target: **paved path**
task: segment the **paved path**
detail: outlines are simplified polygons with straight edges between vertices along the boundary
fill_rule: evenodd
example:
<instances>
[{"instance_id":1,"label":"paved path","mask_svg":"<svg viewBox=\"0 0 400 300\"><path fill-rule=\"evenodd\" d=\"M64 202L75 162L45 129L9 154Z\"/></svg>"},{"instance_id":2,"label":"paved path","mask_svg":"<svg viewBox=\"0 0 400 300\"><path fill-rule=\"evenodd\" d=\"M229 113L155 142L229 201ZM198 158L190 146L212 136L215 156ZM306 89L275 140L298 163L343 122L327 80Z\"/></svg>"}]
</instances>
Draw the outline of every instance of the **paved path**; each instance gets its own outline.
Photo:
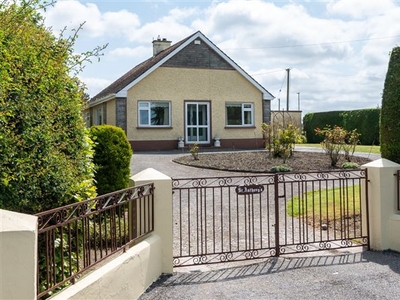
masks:
<instances>
[{"instance_id":1,"label":"paved path","mask_svg":"<svg viewBox=\"0 0 400 300\"><path fill-rule=\"evenodd\" d=\"M276 258L272 258L258 262L249 262L227 268L220 265L216 265L198 268L187 268L177 269L173 276L165 276L161 278L145 293L141 296L139 300L159 299L304 299L400 299L400 253L386 252L331 252L324 253L297 255ZM131 166L133 175L149 167L153 168L173 178L184 177L228 176L236 173L187 167L171 162L176 157L183 154L178 151L170 152L134 153ZM379 155L370 154L370 159L379 159ZM320 151L318 150L297 148L297 150Z\"/></svg>"}]
</instances>

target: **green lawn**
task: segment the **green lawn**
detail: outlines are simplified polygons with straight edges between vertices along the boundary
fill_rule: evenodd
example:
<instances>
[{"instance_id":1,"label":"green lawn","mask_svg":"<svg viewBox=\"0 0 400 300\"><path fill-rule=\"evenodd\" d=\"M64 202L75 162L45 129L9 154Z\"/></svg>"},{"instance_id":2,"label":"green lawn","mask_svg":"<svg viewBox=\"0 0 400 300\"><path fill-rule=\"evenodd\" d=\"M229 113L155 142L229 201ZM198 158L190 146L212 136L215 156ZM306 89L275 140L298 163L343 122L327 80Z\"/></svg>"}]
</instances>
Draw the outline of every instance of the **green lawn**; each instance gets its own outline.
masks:
<instances>
[{"instance_id":1,"label":"green lawn","mask_svg":"<svg viewBox=\"0 0 400 300\"><path fill-rule=\"evenodd\" d=\"M355 151L357 152L372 153L376 154L380 154L380 146L372 145L374 146L368 145L357 145ZM310 147L317 148L322 148L321 145L322 144L298 144L298 146Z\"/></svg>"},{"instance_id":2,"label":"green lawn","mask_svg":"<svg viewBox=\"0 0 400 300\"><path fill-rule=\"evenodd\" d=\"M287 203L287 213L291 216L306 216L309 218L313 218L316 220L332 220L336 219L342 215L350 214L351 215L360 213L360 204L359 185L347 187L347 191L339 188L305 193L299 197L295 197Z\"/></svg>"}]
</instances>

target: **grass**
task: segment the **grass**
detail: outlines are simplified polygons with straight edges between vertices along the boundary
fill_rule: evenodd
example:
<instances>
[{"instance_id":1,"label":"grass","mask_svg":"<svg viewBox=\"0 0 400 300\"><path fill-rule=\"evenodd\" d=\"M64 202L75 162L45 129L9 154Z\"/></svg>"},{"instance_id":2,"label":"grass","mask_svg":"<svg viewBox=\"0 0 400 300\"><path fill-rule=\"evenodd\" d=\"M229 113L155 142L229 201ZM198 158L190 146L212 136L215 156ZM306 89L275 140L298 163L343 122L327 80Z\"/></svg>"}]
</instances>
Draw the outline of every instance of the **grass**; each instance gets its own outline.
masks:
<instances>
[{"instance_id":1,"label":"grass","mask_svg":"<svg viewBox=\"0 0 400 300\"><path fill-rule=\"evenodd\" d=\"M341 216L354 216L360 213L360 203L359 184L342 189L338 188L312 192L307 192L299 197L295 197L287 203L287 211L290 216L307 216L308 219L314 220L317 222L325 223L328 221L333 221ZM312 220L312 224L319 225L315 224Z\"/></svg>"},{"instance_id":2,"label":"grass","mask_svg":"<svg viewBox=\"0 0 400 300\"><path fill-rule=\"evenodd\" d=\"M356 152L371 153L376 154L380 154L380 146L374 145L357 145L355 151ZM322 149L322 148L321 144L317 143L318 144L298 144L298 146L310 147L314 148L318 148Z\"/></svg>"}]
</instances>

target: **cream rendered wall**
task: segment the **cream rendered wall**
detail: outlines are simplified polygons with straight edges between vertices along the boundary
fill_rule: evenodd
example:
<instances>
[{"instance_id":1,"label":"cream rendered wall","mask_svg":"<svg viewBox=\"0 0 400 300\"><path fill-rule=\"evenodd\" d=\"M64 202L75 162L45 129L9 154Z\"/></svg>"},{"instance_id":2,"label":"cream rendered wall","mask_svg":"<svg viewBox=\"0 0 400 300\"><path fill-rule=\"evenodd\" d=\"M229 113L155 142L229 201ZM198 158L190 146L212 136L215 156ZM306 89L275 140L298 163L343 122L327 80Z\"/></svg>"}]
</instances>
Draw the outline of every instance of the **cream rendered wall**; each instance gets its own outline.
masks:
<instances>
[{"instance_id":1,"label":"cream rendered wall","mask_svg":"<svg viewBox=\"0 0 400 300\"><path fill-rule=\"evenodd\" d=\"M162 254L161 256L162 238L153 234L147 238L97 269L67 288L64 289L51 298L52 300L93 299L99 300L102 299L106 300L111 299L137 299L162 274Z\"/></svg>"},{"instance_id":2,"label":"cream rendered wall","mask_svg":"<svg viewBox=\"0 0 400 300\"><path fill-rule=\"evenodd\" d=\"M116 125L116 100L114 99L112 100L107 102L106 117L107 122L106 123L110 125Z\"/></svg>"},{"instance_id":3,"label":"cream rendered wall","mask_svg":"<svg viewBox=\"0 0 400 300\"><path fill-rule=\"evenodd\" d=\"M397 179L394 175L400 168L400 164L395 163L386 159L379 159L363 165L362 167L367 169L369 184L368 189L369 211L370 243L371 249L379 251L391 249L391 250L400 251L400 235L398 229L400 226L400 215L397 209Z\"/></svg>"},{"instance_id":4,"label":"cream rendered wall","mask_svg":"<svg viewBox=\"0 0 400 300\"><path fill-rule=\"evenodd\" d=\"M277 123L281 125L285 122L286 123L291 122L296 126L301 129L302 129L302 118L301 120L302 112L300 111L271 111L271 120L273 124Z\"/></svg>"},{"instance_id":5,"label":"cream rendered wall","mask_svg":"<svg viewBox=\"0 0 400 300\"><path fill-rule=\"evenodd\" d=\"M37 291L37 241L38 231L37 227L38 217L0 209L0 299L36 299Z\"/></svg>"},{"instance_id":6,"label":"cream rendered wall","mask_svg":"<svg viewBox=\"0 0 400 300\"><path fill-rule=\"evenodd\" d=\"M127 112L127 135L129 140L152 140L167 140L176 139L180 136L184 136L184 100L203 101L210 101L211 125L211 137L217 135L221 138L262 138L260 127L262 120L262 93L236 71L232 70L198 69L172 68L160 67L128 91ZM141 129L137 130L137 100L169 100L172 104L172 129L159 130L151 129ZM225 129L225 102L252 102L254 106L255 118L254 123L255 127L243 129L241 128L229 129Z\"/></svg>"}]
</instances>

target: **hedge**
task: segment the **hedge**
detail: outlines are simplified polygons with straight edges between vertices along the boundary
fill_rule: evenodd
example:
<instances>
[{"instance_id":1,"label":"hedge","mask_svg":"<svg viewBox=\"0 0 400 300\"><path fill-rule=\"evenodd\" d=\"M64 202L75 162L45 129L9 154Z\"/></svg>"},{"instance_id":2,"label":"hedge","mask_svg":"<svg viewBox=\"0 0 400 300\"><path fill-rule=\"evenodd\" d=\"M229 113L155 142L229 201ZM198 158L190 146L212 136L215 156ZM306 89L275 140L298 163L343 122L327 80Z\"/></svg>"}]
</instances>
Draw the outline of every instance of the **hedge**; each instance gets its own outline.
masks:
<instances>
[{"instance_id":1,"label":"hedge","mask_svg":"<svg viewBox=\"0 0 400 300\"><path fill-rule=\"evenodd\" d=\"M389 62L384 87L382 99L381 130L381 152L382 158L385 158L397 163L400 163L400 123L399 119L400 105L400 47L396 47L392 50Z\"/></svg>"},{"instance_id":2,"label":"hedge","mask_svg":"<svg viewBox=\"0 0 400 300\"><path fill-rule=\"evenodd\" d=\"M315 129L318 128L322 129L328 125L333 126L335 125L340 126L349 131L356 129L361 134L360 139L360 144L367 145L379 145L379 128L380 108L374 109L367 109L348 111L336 111L312 113L306 114L303 119L303 127L308 143L320 143L323 137L315 135Z\"/></svg>"}]
</instances>

